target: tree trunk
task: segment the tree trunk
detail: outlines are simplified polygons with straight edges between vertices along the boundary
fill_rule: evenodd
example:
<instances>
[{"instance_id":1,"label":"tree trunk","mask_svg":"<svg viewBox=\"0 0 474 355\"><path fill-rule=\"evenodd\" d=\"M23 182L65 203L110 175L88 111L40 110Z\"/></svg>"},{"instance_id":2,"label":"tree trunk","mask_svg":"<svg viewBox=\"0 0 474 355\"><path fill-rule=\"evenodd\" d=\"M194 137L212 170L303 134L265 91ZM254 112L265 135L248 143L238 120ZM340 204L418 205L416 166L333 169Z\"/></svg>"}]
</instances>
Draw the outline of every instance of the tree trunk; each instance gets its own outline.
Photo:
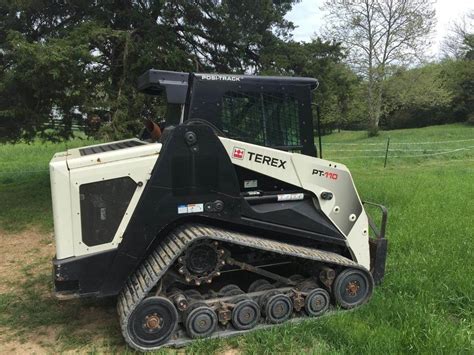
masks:
<instances>
[{"instance_id":1,"label":"tree trunk","mask_svg":"<svg viewBox=\"0 0 474 355\"><path fill-rule=\"evenodd\" d=\"M378 79L373 76L369 77L368 96L368 104L369 118L368 133L369 137L372 136L377 136L379 132L379 123L381 114L382 96L381 84Z\"/></svg>"}]
</instances>

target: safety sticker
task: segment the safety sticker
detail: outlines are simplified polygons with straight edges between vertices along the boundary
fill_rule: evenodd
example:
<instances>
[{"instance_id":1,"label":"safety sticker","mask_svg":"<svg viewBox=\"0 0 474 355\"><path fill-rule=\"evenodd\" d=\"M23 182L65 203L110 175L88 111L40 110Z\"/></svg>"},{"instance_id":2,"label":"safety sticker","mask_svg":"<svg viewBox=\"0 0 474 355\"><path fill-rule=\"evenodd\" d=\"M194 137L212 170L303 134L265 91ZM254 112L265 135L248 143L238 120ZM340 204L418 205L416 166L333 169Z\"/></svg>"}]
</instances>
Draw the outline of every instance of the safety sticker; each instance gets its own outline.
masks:
<instances>
[{"instance_id":1,"label":"safety sticker","mask_svg":"<svg viewBox=\"0 0 474 355\"><path fill-rule=\"evenodd\" d=\"M304 198L304 194L302 193L295 193L291 194L281 194L277 195L277 200L280 201L288 201L303 200Z\"/></svg>"},{"instance_id":2,"label":"safety sticker","mask_svg":"<svg viewBox=\"0 0 474 355\"><path fill-rule=\"evenodd\" d=\"M244 188L254 188L258 187L258 180L244 180Z\"/></svg>"},{"instance_id":3,"label":"safety sticker","mask_svg":"<svg viewBox=\"0 0 474 355\"><path fill-rule=\"evenodd\" d=\"M194 204L180 205L179 204L177 209L179 214L196 213L203 212L204 208L202 203L198 204Z\"/></svg>"}]
</instances>

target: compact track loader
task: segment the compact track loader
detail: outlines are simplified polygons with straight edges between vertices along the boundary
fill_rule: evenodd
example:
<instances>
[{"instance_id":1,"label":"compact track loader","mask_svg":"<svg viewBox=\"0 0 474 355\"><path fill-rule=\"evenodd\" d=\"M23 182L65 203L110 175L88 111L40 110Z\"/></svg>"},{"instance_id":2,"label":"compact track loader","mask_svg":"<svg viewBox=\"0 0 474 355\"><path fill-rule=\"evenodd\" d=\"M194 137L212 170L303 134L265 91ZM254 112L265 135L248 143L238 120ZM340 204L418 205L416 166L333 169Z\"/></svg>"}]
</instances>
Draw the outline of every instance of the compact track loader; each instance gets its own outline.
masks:
<instances>
[{"instance_id":1,"label":"compact track loader","mask_svg":"<svg viewBox=\"0 0 474 355\"><path fill-rule=\"evenodd\" d=\"M311 93L319 83L312 78L270 77L189 73L149 70L138 79L139 90L152 95L164 95L167 103L166 119L160 126L150 121L140 138L95 145L55 154L50 164L56 250L53 268L55 295L59 298L118 296L117 309L123 336L132 348L143 351L168 346L182 346L198 338L228 336L287 322L320 316L333 308L350 309L366 303L384 274L387 243L385 238L386 210L382 205L381 227L376 227L366 212L347 168L342 164L318 158L314 142Z\"/></svg>"}]
</instances>

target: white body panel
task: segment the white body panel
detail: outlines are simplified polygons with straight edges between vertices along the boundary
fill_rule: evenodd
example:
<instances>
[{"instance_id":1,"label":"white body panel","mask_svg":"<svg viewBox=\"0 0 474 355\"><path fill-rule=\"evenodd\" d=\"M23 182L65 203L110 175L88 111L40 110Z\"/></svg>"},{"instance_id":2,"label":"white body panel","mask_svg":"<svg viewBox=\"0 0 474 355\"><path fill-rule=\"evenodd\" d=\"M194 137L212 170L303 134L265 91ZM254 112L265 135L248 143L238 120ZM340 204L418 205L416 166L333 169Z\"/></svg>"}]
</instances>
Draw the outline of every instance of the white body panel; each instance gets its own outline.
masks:
<instances>
[{"instance_id":1,"label":"white body panel","mask_svg":"<svg viewBox=\"0 0 474 355\"><path fill-rule=\"evenodd\" d=\"M223 144L233 164L240 166L291 184L314 193L317 198L322 210L347 239L347 245L352 252L358 263L369 269L370 267L368 220L348 169L342 164L294 153L292 153L220 137ZM319 197L323 191L332 193L334 197L330 200L325 200ZM279 165L285 161L284 168ZM318 174L323 171L323 175Z\"/></svg>"},{"instance_id":2,"label":"white body panel","mask_svg":"<svg viewBox=\"0 0 474 355\"><path fill-rule=\"evenodd\" d=\"M152 172L161 149L161 144L151 143L128 148L81 156L79 149L73 149L55 155L50 165L57 258L61 259L73 256L79 256L117 248L119 243ZM368 225L368 219L353 183L350 173L344 165L329 161L294 153L287 152L220 137L223 144L233 164L240 166L277 179L314 193L321 209L346 238L348 247L358 263L369 269L370 265ZM83 184L116 178L128 176L136 182L137 186L126 211L111 242L94 246L87 246L82 241L79 188ZM330 192L334 196L326 201L320 197L322 192ZM234 153L241 150L242 156ZM139 182L144 183L138 187Z\"/></svg>"},{"instance_id":3,"label":"white body panel","mask_svg":"<svg viewBox=\"0 0 474 355\"><path fill-rule=\"evenodd\" d=\"M73 240L72 236L71 205L71 200L69 186L69 171L67 167L67 152L61 152L55 154L49 165L51 186L52 201L54 225L54 232L57 257L62 259L63 258L74 256Z\"/></svg>"},{"instance_id":4,"label":"white body panel","mask_svg":"<svg viewBox=\"0 0 474 355\"><path fill-rule=\"evenodd\" d=\"M161 149L161 144L155 143L142 145L116 150L81 156L79 150L87 147L76 149L71 149L65 152L55 154L50 163L50 173L52 192L54 227L56 246L56 259L62 259L74 256L78 256L116 248L122 239L122 235L148 181ZM136 182L137 187L131 199L127 209L111 242L94 246L87 246L82 241L79 187L84 184L127 176ZM141 181L143 186L137 185Z\"/></svg>"}]
</instances>

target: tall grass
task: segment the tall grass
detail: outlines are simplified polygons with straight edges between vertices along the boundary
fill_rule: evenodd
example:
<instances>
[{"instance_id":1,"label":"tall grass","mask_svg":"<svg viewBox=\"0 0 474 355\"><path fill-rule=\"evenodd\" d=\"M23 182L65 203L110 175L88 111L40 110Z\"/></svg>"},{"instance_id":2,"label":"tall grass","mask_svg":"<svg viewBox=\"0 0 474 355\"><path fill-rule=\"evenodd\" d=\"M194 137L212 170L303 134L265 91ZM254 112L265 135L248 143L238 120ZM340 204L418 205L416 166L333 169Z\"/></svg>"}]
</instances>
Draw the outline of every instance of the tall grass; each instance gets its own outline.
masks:
<instances>
[{"instance_id":1,"label":"tall grass","mask_svg":"<svg viewBox=\"0 0 474 355\"><path fill-rule=\"evenodd\" d=\"M473 261L474 163L472 152L460 156L456 153L438 158L411 158L390 160L387 168L383 169L383 161L372 159L347 159L342 161L350 168L362 199L383 203L389 208L388 236L389 248L386 277L383 284L377 288L371 302L355 311L337 313L333 315L295 325L291 324L226 340L201 341L188 348L189 352L212 353L234 348L247 353L271 354L279 352L292 353L308 352L337 354L430 353L474 353L473 336L474 314L473 285L474 265ZM10 177L0 175L0 197L3 207L0 211L1 229L16 231L32 224L51 228L51 216L47 171ZM34 304L45 296L27 294L18 299L12 294L0 295L0 325L11 329L15 328L27 330L30 324L50 324L59 328L61 349L84 347L95 350L97 343L86 345L80 335L83 324L79 321L68 322L67 317L80 317L80 310L91 306L83 303L64 304L58 314L58 304L45 300L44 306L36 308L43 314L51 314L44 322L32 316L17 318L21 312L34 312ZM474 129L459 124L419 129L383 132L382 136L368 139L363 132L345 132L324 137L324 142L365 143L384 142L388 134L393 141L406 142L435 141L474 138ZM45 169L52 152L65 146L0 146L0 166L18 169L36 167ZM102 342L113 345L101 347L101 351L121 351L125 349L115 323L111 323L99 332ZM339 152L325 150L326 157L337 161Z\"/></svg>"}]
</instances>

